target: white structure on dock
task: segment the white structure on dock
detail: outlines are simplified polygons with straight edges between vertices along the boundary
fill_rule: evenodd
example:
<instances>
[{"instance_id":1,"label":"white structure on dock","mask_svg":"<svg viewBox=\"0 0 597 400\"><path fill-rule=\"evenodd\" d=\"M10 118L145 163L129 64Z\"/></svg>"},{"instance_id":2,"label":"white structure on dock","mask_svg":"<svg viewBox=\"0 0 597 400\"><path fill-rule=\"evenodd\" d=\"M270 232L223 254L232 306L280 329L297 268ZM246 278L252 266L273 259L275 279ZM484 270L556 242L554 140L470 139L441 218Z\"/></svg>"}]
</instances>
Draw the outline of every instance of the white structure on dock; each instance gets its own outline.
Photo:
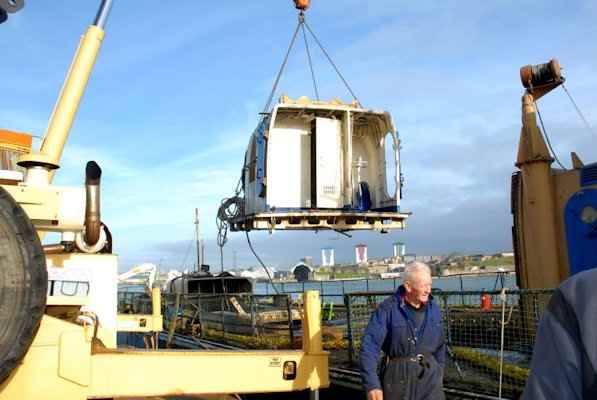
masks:
<instances>
[{"instance_id":1,"label":"white structure on dock","mask_svg":"<svg viewBox=\"0 0 597 400\"><path fill-rule=\"evenodd\" d=\"M402 242L395 242L393 245L393 256L396 258L402 258L405 256L406 252L406 245Z\"/></svg>"},{"instance_id":2,"label":"white structure on dock","mask_svg":"<svg viewBox=\"0 0 597 400\"><path fill-rule=\"evenodd\" d=\"M321 248L321 257L322 258L321 265L325 267L332 266L336 265L335 264L335 257L334 248L329 247L325 248Z\"/></svg>"},{"instance_id":3,"label":"white structure on dock","mask_svg":"<svg viewBox=\"0 0 597 400\"><path fill-rule=\"evenodd\" d=\"M367 263L368 259L367 254L367 245L363 244L359 244L355 246L355 254L356 264L363 264Z\"/></svg>"}]
</instances>

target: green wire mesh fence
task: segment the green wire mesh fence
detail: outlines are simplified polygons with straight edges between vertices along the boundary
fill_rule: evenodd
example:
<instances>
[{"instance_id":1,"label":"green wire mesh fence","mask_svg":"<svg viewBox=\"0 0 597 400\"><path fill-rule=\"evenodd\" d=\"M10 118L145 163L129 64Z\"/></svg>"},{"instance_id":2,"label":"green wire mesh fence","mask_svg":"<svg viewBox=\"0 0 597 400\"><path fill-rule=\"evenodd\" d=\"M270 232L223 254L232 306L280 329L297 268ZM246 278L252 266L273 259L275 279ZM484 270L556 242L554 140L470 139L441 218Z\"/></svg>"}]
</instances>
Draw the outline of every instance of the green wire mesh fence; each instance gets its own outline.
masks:
<instances>
[{"instance_id":1,"label":"green wire mesh fence","mask_svg":"<svg viewBox=\"0 0 597 400\"><path fill-rule=\"evenodd\" d=\"M502 394L507 398L517 398L521 393L528 375L538 322L554 290L508 290L503 293L499 291L434 291L434 300L441 309L447 349L444 383L446 387L471 392L497 396L500 389L500 370ZM237 293L218 295L163 295L164 330L204 339L209 339L238 347L252 349L300 349L302 344L301 313L301 294L262 295ZM361 338L372 313L381 302L393 293L393 291L351 293L342 295L321 295L323 348L330 352L330 363L333 367L357 370ZM151 314L151 300L146 294L120 292L119 297L119 312Z\"/></svg>"},{"instance_id":2,"label":"green wire mesh fence","mask_svg":"<svg viewBox=\"0 0 597 400\"><path fill-rule=\"evenodd\" d=\"M444 385L447 387L495 396L499 394L500 370L502 377L502 394L509 398L516 398L521 394L528 376L535 336L539 320L553 290L518 290L501 292L497 291L474 291L440 292L434 293L434 299L440 307L444 324L444 333L447 345L446 366L444 373ZM347 363L349 368L357 368L361 339L370 317L378 304L393 293L355 293L345 295L345 304L347 311L347 330L348 342ZM502 331L504 339L502 347Z\"/></svg>"}]
</instances>

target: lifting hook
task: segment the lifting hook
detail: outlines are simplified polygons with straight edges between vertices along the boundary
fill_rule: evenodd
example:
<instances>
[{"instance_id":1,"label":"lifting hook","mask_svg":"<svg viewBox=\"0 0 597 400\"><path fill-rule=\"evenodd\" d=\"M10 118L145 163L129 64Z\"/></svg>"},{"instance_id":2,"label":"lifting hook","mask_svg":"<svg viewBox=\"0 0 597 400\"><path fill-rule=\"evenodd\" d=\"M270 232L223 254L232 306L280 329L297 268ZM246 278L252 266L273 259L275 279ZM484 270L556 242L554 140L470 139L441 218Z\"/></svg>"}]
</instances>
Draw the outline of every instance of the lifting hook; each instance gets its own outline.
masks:
<instances>
[{"instance_id":1,"label":"lifting hook","mask_svg":"<svg viewBox=\"0 0 597 400\"><path fill-rule=\"evenodd\" d=\"M301 10L301 12L306 11L310 5L310 0L293 0L295 5L296 9Z\"/></svg>"}]
</instances>

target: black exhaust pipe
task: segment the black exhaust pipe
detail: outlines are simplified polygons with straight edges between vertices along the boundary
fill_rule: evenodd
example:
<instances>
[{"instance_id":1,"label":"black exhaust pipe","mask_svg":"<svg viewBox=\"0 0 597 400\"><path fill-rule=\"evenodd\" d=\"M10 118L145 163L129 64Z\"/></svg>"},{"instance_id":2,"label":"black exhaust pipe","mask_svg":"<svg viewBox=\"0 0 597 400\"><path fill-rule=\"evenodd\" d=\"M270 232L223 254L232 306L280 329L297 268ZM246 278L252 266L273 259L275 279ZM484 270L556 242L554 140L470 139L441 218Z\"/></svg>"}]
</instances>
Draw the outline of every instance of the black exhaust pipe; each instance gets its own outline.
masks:
<instances>
[{"instance_id":1,"label":"black exhaust pipe","mask_svg":"<svg viewBox=\"0 0 597 400\"><path fill-rule=\"evenodd\" d=\"M100 237L101 226L100 211L100 183L102 171L98 164L94 161L88 161L86 168L86 179L85 183L86 187L86 200L85 223L85 242L90 246L96 245Z\"/></svg>"}]
</instances>

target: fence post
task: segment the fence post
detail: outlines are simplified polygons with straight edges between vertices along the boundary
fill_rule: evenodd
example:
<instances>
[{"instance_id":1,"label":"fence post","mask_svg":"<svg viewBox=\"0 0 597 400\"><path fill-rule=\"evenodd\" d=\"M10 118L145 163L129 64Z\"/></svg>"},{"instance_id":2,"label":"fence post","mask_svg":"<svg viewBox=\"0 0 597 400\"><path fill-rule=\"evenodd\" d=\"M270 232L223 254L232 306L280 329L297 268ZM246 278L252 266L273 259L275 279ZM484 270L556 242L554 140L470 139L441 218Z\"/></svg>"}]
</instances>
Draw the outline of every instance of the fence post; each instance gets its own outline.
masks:
<instances>
[{"instance_id":1,"label":"fence post","mask_svg":"<svg viewBox=\"0 0 597 400\"><path fill-rule=\"evenodd\" d=\"M370 279L366 278L366 291L369 292L369 280Z\"/></svg>"},{"instance_id":2,"label":"fence post","mask_svg":"<svg viewBox=\"0 0 597 400\"><path fill-rule=\"evenodd\" d=\"M253 333L257 337L258 333L256 325L256 315L255 306L254 295L250 293L250 307L251 325Z\"/></svg>"},{"instance_id":3,"label":"fence post","mask_svg":"<svg viewBox=\"0 0 597 400\"><path fill-rule=\"evenodd\" d=\"M225 300L224 295L223 293L220 297L220 306L221 320L222 326L223 338L227 337L226 336L225 322L224 313L224 306Z\"/></svg>"},{"instance_id":4,"label":"fence post","mask_svg":"<svg viewBox=\"0 0 597 400\"><path fill-rule=\"evenodd\" d=\"M342 295L346 294L345 293L345 280L343 280L345 279L341 280L342 284Z\"/></svg>"},{"instance_id":5,"label":"fence post","mask_svg":"<svg viewBox=\"0 0 597 400\"><path fill-rule=\"evenodd\" d=\"M533 302L533 321L535 326L537 326L540 318L539 316L540 314L538 309L538 305L537 294L535 293L532 294Z\"/></svg>"},{"instance_id":6,"label":"fence post","mask_svg":"<svg viewBox=\"0 0 597 400\"><path fill-rule=\"evenodd\" d=\"M290 295L286 295L286 301L288 320L289 329L290 347L292 349L294 349L294 338L293 325L293 321L291 305L291 297Z\"/></svg>"},{"instance_id":7,"label":"fence post","mask_svg":"<svg viewBox=\"0 0 597 400\"><path fill-rule=\"evenodd\" d=\"M354 344L352 324L352 310L351 299L349 294L344 294L344 302L346 310L347 316L347 326L348 348L348 359L349 365L351 368L354 364Z\"/></svg>"},{"instance_id":8,"label":"fence post","mask_svg":"<svg viewBox=\"0 0 597 400\"><path fill-rule=\"evenodd\" d=\"M441 293L437 296L441 296L444 308L444 328L446 331L445 335L446 341L446 346L447 354L451 357L460 379L462 379L464 376L463 372L451 348L452 343L451 334L450 312L449 308L448 295ZM444 378L445 380L445 373Z\"/></svg>"},{"instance_id":9,"label":"fence post","mask_svg":"<svg viewBox=\"0 0 597 400\"><path fill-rule=\"evenodd\" d=\"M461 304L463 305L465 304L464 299L464 295L462 294L463 290L463 284L462 275L459 275L460 284L461 300Z\"/></svg>"},{"instance_id":10,"label":"fence post","mask_svg":"<svg viewBox=\"0 0 597 400\"><path fill-rule=\"evenodd\" d=\"M168 336L167 340L166 347L169 348L171 347L171 343L175 332L176 325L178 318L181 296L180 293L176 293L175 300L174 314L171 314L171 318L168 331Z\"/></svg>"},{"instance_id":11,"label":"fence post","mask_svg":"<svg viewBox=\"0 0 597 400\"><path fill-rule=\"evenodd\" d=\"M197 302L198 314L200 329L200 337L204 338L205 336L204 329L207 329L206 328L203 323L203 313L202 306L201 295L200 292L197 296ZM183 306L183 310L187 307ZM186 300L189 300L187 298L184 303L186 304ZM188 295L184 297L186 298L188 296Z\"/></svg>"},{"instance_id":12,"label":"fence post","mask_svg":"<svg viewBox=\"0 0 597 400\"><path fill-rule=\"evenodd\" d=\"M448 342L449 346L451 343L451 332L450 317L449 312L448 297L444 295L443 297L442 295L442 300L444 307L444 318L445 320L444 325L446 328L446 338Z\"/></svg>"}]
</instances>

